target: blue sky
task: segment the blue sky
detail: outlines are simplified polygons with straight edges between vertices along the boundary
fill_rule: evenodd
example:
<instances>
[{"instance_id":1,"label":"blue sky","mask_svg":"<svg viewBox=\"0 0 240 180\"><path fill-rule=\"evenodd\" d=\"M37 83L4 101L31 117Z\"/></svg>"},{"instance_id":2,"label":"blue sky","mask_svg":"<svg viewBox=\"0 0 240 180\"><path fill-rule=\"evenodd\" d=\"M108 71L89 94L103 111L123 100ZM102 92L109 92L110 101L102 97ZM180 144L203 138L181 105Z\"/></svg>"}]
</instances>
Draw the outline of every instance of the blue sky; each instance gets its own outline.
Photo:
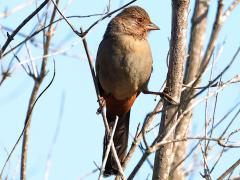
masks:
<instances>
[{"instance_id":1,"label":"blue sky","mask_svg":"<svg viewBox=\"0 0 240 180\"><path fill-rule=\"evenodd\" d=\"M37 103L33 113L30 136L27 176L29 180L45 179L47 162L50 160L49 179L78 179L95 169L94 160L100 167L101 163L104 128L101 117L96 114L98 104L88 64L81 41L62 20L58 25L52 44L53 48L60 47L69 48L68 53L76 55L73 57L65 56L61 54L50 57L48 63L48 74L41 87L42 91L52 78L53 70L53 58L56 62L56 77L52 85ZM21 67L14 61L13 67L17 67L11 76L0 88L0 167L1 167L22 130L31 90L33 86L33 80L27 76ZM161 30L150 33L149 40L152 50L154 62L153 67L154 68L149 85L150 90L159 90L166 77L167 71L166 58L169 47L169 41L171 29L171 1L139 0L135 4L143 7L149 14L153 22L159 26ZM240 7L237 7L232 13L222 29L217 47L218 49L225 39L226 41L222 55L214 69L213 76L218 74L229 62L240 43L239 29ZM140 95L131 112L130 134L135 134L138 122L142 124L145 115L153 109L157 103L154 96L148 95ZM101 1L77 1L73 1L66 11L64 15L85 15L103 12L109 0ZM239 92L240 85L233 85L225 90L219 97L216 119L218 120L240 99ZM107 24L111 18L107 18L92 29L87 36L87 40L91 54L95 61L97 50ZM29 14L36 8L34 3L18 12L0 20L0 24L13 29ZM8 175L12 179L19 179L19 172L21 152L21 142L11 158L5 170L4 176ZM230 150L222 159L213 174L215 178L235 161L240 155L239 150ZM204 103L195 109L192 134L199 135L203 127L204 121ZM88 28L98 17L75 19L70 20L77 29L81 27ZM216 0L212 0L213 3L210 8L206 39L208 39L215 15ZM11 8L24 1L11 0L7 1L0 0L0 13ZM240 62L238 58L230 70L222 79L227 80L239 73ZM145 179L151 171L150 167L145 162L135 179ZM140 157L141 153L138 149L127 168L126 175L130 172ZM21 31L26 34L30 33L37 22L37 18L33 18ZM38 57L42 55L41 48L34 48L29 42L33 57ZM129 1L111 1L111 11ZM23 61L28 59L25 46L18 55ZM2 64L6 68L12 57L12 53L4 58ZM194 172L192 179L201 179L200 173L202 167ZM15 45L23 39L16 36L11 45ZM192 16L194 1L192 1L189 10L189 16ZM53 141L57 127L59 127L57 138L54 144ZM85 179L96 179L98 172ZM60 8L64 7L67 1L60 1ZM4 39L0 32L0 43L2 46ZM35 38L42 42L42 33ZM208 82L209 72L202 81ZM160 120L160 114L153 123L157 124ZM235 129L240 126L235 123L231 128ZM224 125L214 133L221 132ZM155 134L150 134L149 141L153 138ZM41 59L37 59L35 63L40 64ZM151 155L149 160L153 160L155 155ZM225 0L227 6L231 1ZM213 100L209 108L213 107ZM239 141L239 134L235 139ZM39 5L42 1L37 1Z\"/></svg>"}]
</instances>

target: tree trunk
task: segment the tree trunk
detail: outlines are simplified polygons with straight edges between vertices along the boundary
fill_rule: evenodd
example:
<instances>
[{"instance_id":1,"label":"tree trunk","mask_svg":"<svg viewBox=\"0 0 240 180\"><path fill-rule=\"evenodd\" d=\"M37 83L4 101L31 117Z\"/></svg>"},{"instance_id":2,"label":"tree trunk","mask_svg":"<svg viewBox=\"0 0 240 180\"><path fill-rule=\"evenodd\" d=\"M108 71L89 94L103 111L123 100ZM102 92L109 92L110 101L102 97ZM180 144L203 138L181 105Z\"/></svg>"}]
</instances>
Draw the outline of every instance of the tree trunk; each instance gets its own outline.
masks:
<instances>
[{"instance_id":1,"label":"tree trunk","mask_svg":"<svg viewBox=\"0 0 240 180\"><path fill-rule=\"evenodd\" d=\"M191 35L189 45L188 53L189 55L186 64L184 79L184 84L186 85L196 79L199 72L199 66L201 62L201 55L203 47L205 36L207 21L207 17L209 5L209 0L203 1L195 1L195 6L193 15L192 20ZM170 179L179 179L177 180L185 179L183 168L183 163L180 163L186 155L187 141L184 141L179 143L175 143L173 152L174 156L174 161L173 161L171 174L172 178ZM183 138L187 136L192 117L192 111L190 111L181 121L176 128L175 134L175 138ZM190 96L188 89L182 93L181 104L185 104L187 102L187 98L195 93L194 90ZM191 105L191 101L184 106L182 112Z\"/></svg>"},{"instance_id":2,"label":"tree trunk","mask_svg":"<svg viewBox=\"0 0 240 180\"><path fill-rule=\"evenodd\" d=\"M167 81L166 88L167 92L176 102L180 101L181 92L183 79L183 66L184 60L186 56L186 44L187 44L186 40L188 9L189 4L189 0L172 0L172 26L170 48L170 57L169 68L167 77ZM155 158L153 175L152 179L157 180L162 180L169 179L169 174L171 167L173 155L173 144L170 143L161 147L156 153ZM162 114L161 124L159 131L159 136L164 136L168 131L171 127L171 124L173 124L177 117L177 107L169 109ZM170 104L166 101L163 108L167 108ZM169 140L173 139L173 134L167 139Z\"/></svg>"}]
</instances>

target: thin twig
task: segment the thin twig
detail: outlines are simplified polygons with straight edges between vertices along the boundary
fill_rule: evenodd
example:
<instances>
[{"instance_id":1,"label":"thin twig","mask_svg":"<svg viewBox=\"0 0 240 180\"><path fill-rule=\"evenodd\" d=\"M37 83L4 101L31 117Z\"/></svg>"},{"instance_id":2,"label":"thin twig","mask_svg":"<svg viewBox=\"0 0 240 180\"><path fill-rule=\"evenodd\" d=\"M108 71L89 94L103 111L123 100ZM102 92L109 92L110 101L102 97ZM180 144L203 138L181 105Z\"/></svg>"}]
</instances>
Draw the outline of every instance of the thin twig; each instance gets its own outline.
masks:
<instances>
[{"instance_id":1,"label":"thin twig","mask_svg":"<svg viewBox=\"0 0 240 180\"><path fill-rule=\"evenodd\" d=\"M177 139L167 140L167 138L163 138L166 140L163 140L160 142L156 144L152 144L145 152L137 164L134 169L129 176L128 179L129 180L133 179L136 173L139 170L143 163L147 158L150 154L156 151L162 146L167 144L171 144L172 143L185 141L192 140L208 140L218 142L221 140L218 138L205 138L204 136L202 137L189 137Z\"/></svg>"},{"instance_id":2,"label":"thin twig","mask_svg":"<svg viewBox=\"0 0 240 180\"><path fill-rule=\"evenodd\" d=\"M207 179L211 179L211 177L208 164L208 142L210 141L204 140L204 150L200 142L200 146L202 151L203 160L204 164L204 177L205 175ZM208 134L208 132L207 134L208 130L209 122L210 121L208 117L208 99L206 99L205 106L205 116L204 131L204 135L206 139ZM211 68L209 78L209 82L211 82L213 71L214 57L212 61ZM208 88L207 90L207 94L208 96L210 92L210 88Z\"/></svg>"},{"instance_id":3,"label":"thin twig","mask_svg":"<svg viewBox=\"0 0 240 180\"><path fill-rule=\"evenodd\" d=\"M232 3L224 13L223 16L223 21L225 21L231 13L237 6L240 2L240 0L236 0L232 2Z\"/></svg>"},{"instance_id":4,"label":"thin twig","mask_svg":"<svg viewBox=\"0 0 240 180\"><path fill-rule=\"evenodd\" d=\"M237 117L240 113L240 108L229 123L225 128L223 132L221 133L220 137L223 137L227 131L234 121L234 119L235 121Z\"/></svg>"},{"instance_id":5,"label":"thin twig","mask_svg":"<svg viewBox=\"0 0 240 180\"><path fill-rule=\"evenodd\" d=\"M98 179L99 180L103 179L102 178L103 173L105 169L105 166L107 161L111 146L112 146L113 141L113 137L117 126L118 120L119 119L117 115L114 123L113 129L111 133L111 134L106 150L102 164L100 172Z\"/></svg>"},{"instance_id":6,"label":"thin twig","mask_svg":"<svg viewBox=\"0 0 240 180\"><path fill-rule=\"evenodd\" d=\"M137 1L138 0L133 0L121 7L109 13L107 13L107 14L96 21L85 31L83 32L82 30L81 32L77 31L74 27L68 20L56 5L53 0L51 0L57 9L57 10L59 13L67 23L75 34L82 38L84 38L90 30L100 22L105 19L109 17L113 14L128 6L133 3Z\"/></svg>"},{"instance_id":7,"label":"thin twig","mask_svg":"<svg viewBox=\"0 0 240 180\"><path fill-rule=\"evenodd\" d=\"M31 70L29 66L28 65L29 69L29 72L30 76L31 76L35 79L37 79L39 74L38 75L37 67L35 63L35 61L33 61L31 51L28 46L26 42L25 44L27 51L30 61L30 62L32 69L33 72L31 72Z\"/></svg>"},{"instance_id":8,"label":"thin twig","mask_svg":"<svg viewBox=\"0 0 240 180\"><path fill-rule=\"evenodd\" d=\"M6 160L5 161L3 166L1 170L0 177L2 177L4 170L11 156L16 148L16 147L20 141L24 133L26 128L28 125L29 121L26 121L25 122L24 126L22 130L22 131L13 147L10 152ZM27 115L26 120L28 119L29 120L29 115L30 117L32 113L36 104L40 98L47 90L52 84L55 78L56 73L55 64L55 60L54 62L54 71L53 76L51 80L44 90L40 93L36 99L31 107L31 109L30 109L28 114Z\"/></svg>"},{"instance_id":9,"label":"thin twig","mask_svg":"<svg viewBox=\"0 0 240 180\"><path fill-rule=\"evenodd\" d=\"M240 162L240 159L239 159L229 168L221 175L216 179L218 180L222 180L230 173L238 166L239 166Z\"/></svg>"},{"instance_id":10,"label":"thin twig","mask_svg":"<svg viewBox=\"0 0 240 180\"><path fill-rule=\"evenodd\" d=\"M93 80L97 97L100 108L102 106L101 103L101 98L99 89L95 73L92 59L90 55L87 43L86 38L82 38L83 43L84 47L87 57L89 65ZM113 154L119 170L121 175L124 178L122 179L126 179L124 174L123 169L120 162L115 148L114 143L112 143L111 148ZM102 109L101 113L103 120L105 128L108 134L110 133L110 129L108 124L106 116L103 110ZM83 32L82 28L81 27L81 32Z\"/></svg>"},{"instance_id":11,"label":"thin twig","mask_svg":"<svg viewBox=\"0 0 240 180\"><path fill-rule=\"evenodd\" d=\"M229 86L230 84L239 83L240 81L240 75L237 75L235 76L231 79L225 82L218 83L218 87L220 88L221 87ZM173 107L172 106L176 106L174 105L170 106L169 108L162 109L158 111L154 112L154 114L158 114L164 112L169 109ZM157 124L152 128L146 131L147 133L158 126L159 126L159 123ZM219 91L217 90L216 92L218 93ZM211 94L209 97L210 97L213 95Z\"/></svg>"},{"instance_id":12,"label":"thin twig","mask_svg":"<svg viewBox=\"0 0 240 180\"><path fill-rule=\"evenodd\" d=\"M212 83L213 85L219 78L223 76L223 74L227 72L227 70L231 67L233 63L236 59L236 58L238 55L240 51L240 46L239 46L232 58L228 65L220 72L222 73L220 73L209 83L210 87ZM208 87L207 87L205 88L204 88L194 95L191 99L193 99L203 93Z\"/></svg>"},{"instance_id":13,"label":"thin twig","mask_svg":"<svg viewBox=\"0 0 240 180\"><path fill-rule=\"evenodd\" d=\"M64 20L64 18L60 18L56 20L51 23L48 24L48 25L41 27L34 32L29 34L32 34L28 36L24 35L23 34L18 32L17 35L23 36L26 37L25 39L16 45L11 49L5 53L1 55L3 56L1 57L5 57L8 54L13 50L17 48L29 40L33 40L31 39L38 34L46 29L53 24L54 24L60 21ZM101 16L108 13L106 13L106 12L104 13L95 14L85 15L81 15L83 16L78 15L66 16L67 19L74 18L87 18L97 16ZM2 27L5 28L7 27ZM10 31L9 28L8 30Z\"/></svg>"},{"instance_id":14,"label":"thin twig","mask_svg":"<svg viewBox=\"0 0 240 180\"><path fill-rule=\"evenodd\" d=\"M9 63L7 70L3 71L5 70L1 69L4 70L1 72L5 72L3 74L3 76L0 82L0 86L3 82L3 81L7 79L7 77L9 77L13 71L11 71L11 68L10 70L13 60ZM17 53L13 51L12 50L13 58L14 59L15 59L19 62L17 63L21 63L21 61L17 55ZM27 74L31 76L30 73L31 75L30 71L28 71L24 65L21 65L21 66L26 73ZM0 28L2 33L4 36L5 38L5 35L2 30L2 28ZM11 43L10 45L9 43L10 49L12 49ZM6 38L7 40L7 37ZM29 69L29 66L28 67Z\"/></svg>"},{"instance_id":15,"label":"thin twig","mask_svg":"<svg viewBox=\"0 0 240 180\"><path fill-rule=\"evenodd\" d=\"M214 125L213 129L215 129L224 122L225 119L240 105L240 102L239 102L235 104L232 108L228 110L226 114L219 120L219 122ZM183 159L182 157L182 160L177 163L172 169L170 173L174 172L178 166L180 166L186 159L190 157L190 156L196 149L200 143L201 141L198 142L198 143L193 146L193 147ZM210 131L207 133L210 134Z\"/></svg>"},{"instance_id":16,"label":"thin twig","mask_svg":"<svg viewBox=\"0 0 240 180\"><path fill-rule=\"evenodd\" d=\"M65 21L66 23L67 21L67 23L73 31L74 32L77 34L78 34L78 32L73 26L67 19L64 15L59 9L57 4L56 4L54 0L51 0L51 1L54 5L58 12L62 17Z\"/></svg>"},{"instance_id":17,"label":"thin twig","mask_svg":"<svg viewBox=\"0 0 240 180\"><path fill-rule=\"evenodd\" d=\"M133 3L137 1L138 0L134 0L130 1L129 3L127 3L121 7L109 13L98 20L91 25L87 30L82 33L81 32L81 37L83 37L96 25L101 21L109 17L113 14L128 6Z\"/></svg>"},{"instance_id":18,"label":"thin twig","mask_svg":"<svg viewBox=\"0 0 240 180\"><path fill-rule=\"evenodd\" d=\"M26 180L26 173L27 159L28 145L30 130L30 125L32 117L27 115L28 119L24 120L29 122L25 129L23 137L22 147L21 164L20 179L22 180ZM41 64L41 68L39 76L35 81L31 96L29 102L27 114L29 113L29 109L31 109L31 107L37 96L37 94L44 79L46 75L46 70L47 62L48 58L43 57L42 63ZM54 34L52 30L52 26L50 26L47 31L47 32L43 34L43 54L46 55L49 53L49 49L51 40ZM52 13L51 12L50 22L53 22L55 18L56 14L56 9L54 6ZM45 21L46 23L47 17L47 16L46 14ZM56 0L57 5L59 1L60 0Z\"/></svg>"},{"instance_id":19,"label":"thin twig","mask_svg":"<svg viewBox=\"0 0 240 180\"><path fill-rule=\"evenodd\" d=\"M61 99L60 108L59 112L57 125L55 130L51 145L50 144L49 152L48 152L46 165L45 167L44 180L48 180L49 176L49 173L51 165L51 160L53 152L54 147L55 145L60 132L61 124L62 126L63 115L65 103L65 94L63 91Z\"/></svg>"},{"instance_id":20,"label":"thin twig","mask_svg":"<svg viewBox=\"0 0 240 180\"><path fill-rule=\"evenodd\" d=\"M166 136L161 137L157 137L153 142L152 144L139 161L132 172L129 177L129 179L132 179L140 168L145 160L147 159L148 155L157 150L166 143L168 144L175 141L176 139L168 141L168 138L175 129L177 125L187 113L200 103L211 97L215 95L219 92L221 91L229 85L225 85L219 88L219 89L214 92L209 93L209 95L204 97L193 103L183 112L181 113L177 119L171 126L171 127L165 135ZM219 138L215 139L217 140L219 145L223 146L223 144L219 143ZM228 81L230 81L235 79L235 77L232 79Z\"/></svg>"},{"instance_id":21,"label":"thin twig","mask_svg":"<svg viewBox=\"0 0 240 180\"><path fill-rule=\"evenodd\" d=\"M8 38L7 40L2 47L0 51L0 60L2 59L2 55L11 41L12 41L17 33L32 19L43 7L47 4L49 0L46 0L34 11L25 19L23 21L11 34L11 35L7 33Z\"/></svg>"},{"instance_id":22,"label":"thin twig","mask_svg":"<svg viewBox=\"0 0 240 180\"><path fill-rule=\"evenodd\" d=\"M24 9L32 4L35 0L30 0L32 1L27 1L23 3L17 5L13 8L9 10L5 11L1 13L0 14L0 19L5 18L23 9Z\"/></svg>"},{"instance_id":23,"label":"thin twig","mask_svg":"<svg viewBox=\"0 0 240 180\"><path fill-rule=\"evenodd\" d=\"M130 149L127 154L124 160L122 165L125 170L126 166L132 157L137 147L141 141L143 137L143 133L144 133L143 131L149 127L152 123L157 114L155 112L161 111L159 110L161 109L163 105L163 101L161 100L160 100L154 109L152 113L150 113L147 117L146 115L144 126L138 134L137 137L135 137L130 148Z\"/></svg>"},{"instance_id":24,"label":"thin twig","mask_svg":"<svg viewBox=\"0 0 240 180\"><path fill-rule=\"evenodd\" d=\"M82 180L91 175L97 172L98 171L100 170L97 168L95 168L95 169L88 173L87 173L79 178L79 180Z\"/></svg>"}]
</instances>

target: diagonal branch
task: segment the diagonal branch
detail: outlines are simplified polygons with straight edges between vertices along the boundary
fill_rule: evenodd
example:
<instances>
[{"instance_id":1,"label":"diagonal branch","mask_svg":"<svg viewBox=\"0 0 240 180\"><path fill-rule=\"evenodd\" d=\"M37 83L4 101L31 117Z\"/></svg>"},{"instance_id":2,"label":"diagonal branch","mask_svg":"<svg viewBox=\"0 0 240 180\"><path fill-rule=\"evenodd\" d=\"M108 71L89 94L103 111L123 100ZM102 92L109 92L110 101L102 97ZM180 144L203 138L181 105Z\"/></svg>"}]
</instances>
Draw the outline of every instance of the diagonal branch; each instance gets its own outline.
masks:
<instances>
[{"instance_id":1,"label":"diagonal branch","mask_svg":"<svg viewBox=\"0 0 240 180\"><path fill-rule=\"evenodd\" d=\"M7 33L8 38L7 39L7 40L2 47L0 51L0 60L2 59L2 55L11 41L13 40L15 36L29 21L49 2L49 0L45 0L40 6L25 19L23 21L14 31L10 34Z\"/></svg>"},{"instance_id":2,"label":"diagonal branch","mask_svg":"<svg viewBox=\"0 0 240 180\"><path fill-rule=\"evenodd\" d=\"M199 104L203 102L207 99L213 96L214 96L225 88L232 84L231 82L235 82L236 81L240 82L240 76L235 76L222 85L214 92L208 93L210 94L206 96L193 103L183 112L180 115L173 124L169 124L168 127L165 128L168 129L168 130L166 134L158 139L158 137L155 139L151 145L145 152L133 170L128 178L129 179L133 179L138 171L141 167L149 155L154 152L158 150L162 147L173 143L174 142L184 141L188 139L190 140L193 139L203 139L210 140L218 142L219 145L224 147L225 146L230 146L228 145L227 145L221 141L223 139L219 138L215 138L197 137L193 137L173 139L169 139L174 131L176 127L179 123L183 119L186 114ZM234 147L239 148L239 144Z\"/></svg>"},{"instance_id":3,"label":"diagonal branch","mask_svg":"<svg viewBox=\"0 0 240 180\"><path fill-rule=\"evenodd\" d=\"M57 6L55 2L53 1L55 0L51 0L56 8L57 8L57 10L62 17L67 23L75 34L82 38L83 38L87 35L90 30L100 22L105 19L109 17L113 14L119 11L133 3L137 1L138 0L133 0L127 3L121 7L109 13L107 13L107 14L96 21L85 31L84 32L80 31L82 32L77 31L74 27L68 20L60 10Z\"/></svg>"},{"instance_id":4,"label":"diagonal branch","mask_svg":"<svg viewBox=\"0 0 240 180\"><path fill-rule=\"evenodd\" d=\"M29 139L30 129L30 125L32 117L33 116L28 116L30 117L26 118L25 123L28 122L28 124L25 129L23 137L22 150L21 162L21 166L20 179L22 180L26 180L26 175L27 157L28 143ZM37 96L37 94L44 79L46 75L46 69L48 57L43 57L41 68L39 76L35 79L35 81L31 96L29 102L28 110L27 115L29 112L29 111L33 105L33 103L35 100ZM48 29L47 33L45 34L44 32L44 39L46 35L46 38L43 44L44 45L43 50L43 54L46 55L49 53L49 49L51 41L53 35L52 30L52 24ZM51 25L56 15L56 8L53 8L53 11L51 15L50 21ZM56 0L57 4L59 3L59 0Z\"/></svg>"},{"instance_id":5,"label":"diagonal branch","mask_svg":"<svg viewBox=\"0 0 240 180\"><path fill-rule=\"evenodd\" d=\"M233 2L224 13L223 16L223 20L224 22L231 13L237 6L240 2L240 0L237 0L233 1Z\"/></svg>"},{"instance_id":6,"label":"diagonal branch","mask_svg":"<svg viewBox=\"0 0 240 180\"><path fill-rule=\"evenodd\" d=\"M86 38L82 38L83 43L84 47L87 57L90 69L94 83L96 93L98 100L99 105L101 108L101 98L99 89L95 73L92 59L89 52L87 43ZM121 175L124 180L126 179L119 159L115 148L114 143L111 144L111 149L112 151L116 162ZM108 134L110 134L110 129L107 120L106 116L103 110L102 109L101 113L105 127L105 130L106 128ZM82 30L81 28L81 32L83 32Z\"/></svg>"},{"instance_id":7,"label":"diagonal branch","mask_svg":"<svg viewBox=\"0 0 240 180\"><path fill-rule=\"evenodd\" d=\"M115 131L118 121L119 117L118 119L118 115L115 120L115 121L112 132L111 133L111 134L107 147L104 157L101 168L98 180L101 180L102 178L103 173L105 169L105 167L107 160L110 150L111 147L113 142L113 138Z\"/></svg>"},{"instance_id":8,"label":"diagonal branch","mask_svg":"<svg viewBox=\"0 0 240 180\"><path fill-rule=\"evenodd\" d=\"M222 180L229 174L238 166L240 165L240 159L238 159L234 164L225 171L222 175L217 178L217 180Z\"/></svg>"},{"instance_id":9,"label":"diagonal branch","mask_svg":"<svg viewBox=\"0 0 240 180\"><path fill-rule=\"evenodd\" d=\"M3 174L5 168L7 164L11 157L11 156L19 143L29 123L29 118L32 114L33 111L36 104L42 96L52 84L55 78L56 73L55 66L55 60L54 62L54 72L53 76L51 80L44 90L39 94L28 112L28 113L25 119L25 123L21 133L18 138L16 142L10 152L1 170L0 177L1 178Z\"/></svg>"},{"instance_id":10,"label":"diagonal branch","mask_svg":"<svg viewBox=\"0 0 240 180\"><path fill-rule=\"evenodd\" d=\"M130 160L132 158L133 154L143 138L143 134L145 133L144 131L151 125L154 119L157 114L161 109L163 105L163 101L161 100L160 100L154 109L152 113L151 113L147 116L144 124L142 129L134 139L131 146L129 151L124 160L123 165L122 165L125 170L127 164Z\"/></svg>"}]
</instances>

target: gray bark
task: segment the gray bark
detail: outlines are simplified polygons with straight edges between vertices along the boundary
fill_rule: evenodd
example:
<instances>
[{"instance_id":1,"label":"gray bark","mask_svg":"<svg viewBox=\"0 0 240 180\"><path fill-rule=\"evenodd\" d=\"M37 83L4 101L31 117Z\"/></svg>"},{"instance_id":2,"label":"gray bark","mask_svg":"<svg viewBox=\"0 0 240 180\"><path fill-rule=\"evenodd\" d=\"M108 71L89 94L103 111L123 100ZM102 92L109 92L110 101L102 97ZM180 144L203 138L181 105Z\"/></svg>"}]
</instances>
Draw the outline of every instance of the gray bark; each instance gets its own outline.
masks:
<instances>
[{"instance_id":1,"label":"gray bark","mask_svg":"<svg viewBox=\"0 0 240 180\"><path fill-rule=\"evenodd\" d=\"M184 60L186 56L186 47L187 41L186 43L187 22L188 12L189 0L172 0L172 26L170 48L170 57L169 68L167 77L167 81L166 88L167 92L176 102L180 101L181 92L183 79L183 66ZM173 154L173 144L168 144L163 146L156 152L154 165L153 178L151 179L158 180L162 180L169 179L169 174L172 162ZM162 116L161 123L159 131L159 136L164 136L168 131L171 127L171 124L173 124L177 117L177 112L176 114L177 107L168 110L164 112ZM168 107L170 103L166 102L164 104L164 108ZM169 140L173 139L173 134L167 139Z\"/></svg>"},{"instance_id":2,"label":"gray bark","mask_svg":"<svg viewBox=\"0 0 240 180\"><path fill-rule=\"evenodd\" d=\"M206 29L207 21L207 17L209 5L209 0L203 1L195 1L195 5L194 12L192 19L191 35L189 44L188 53L189 55L187 59L185 72L184 79L184 84L188 84L197 78L199 72L199 68L201 61L201 55L204 43ZM182 142L174 144L174 160L172 166L172 179L179 179L177 180L185 179L183 168L183 163L179 164L185 156L186 154L187 140ZM175 132L175 138L183 138L187 136L192 117L192 111L191 111L185 115L185 116L178 125ZM189 95L192 96L196 91L189 92L189 89L186 89L182 94L181 100L181 104L185 104ZM191 105L190 101L184 108L183 106L183 111Z\"/></svg>"}]
</instances>

